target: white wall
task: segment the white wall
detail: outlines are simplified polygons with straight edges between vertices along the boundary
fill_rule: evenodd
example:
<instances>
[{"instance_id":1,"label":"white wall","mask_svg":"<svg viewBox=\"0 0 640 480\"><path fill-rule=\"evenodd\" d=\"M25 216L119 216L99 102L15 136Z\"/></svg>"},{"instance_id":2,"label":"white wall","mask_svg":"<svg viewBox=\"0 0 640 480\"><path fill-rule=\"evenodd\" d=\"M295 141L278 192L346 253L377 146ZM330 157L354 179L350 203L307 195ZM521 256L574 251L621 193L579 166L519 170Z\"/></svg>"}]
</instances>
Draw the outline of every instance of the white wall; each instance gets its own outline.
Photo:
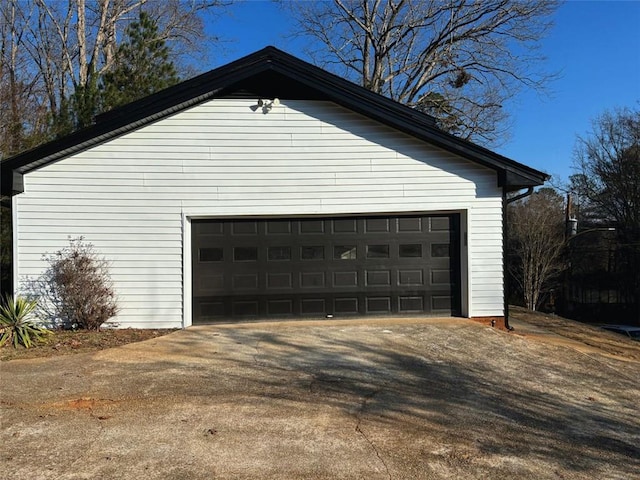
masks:
<instances>
[{"instance_id":1,"label":"white wall","mask_svg":"<svg viewBox=\"0 0 640 480\"><path fill-rule=\"evenodd\" d=\"M14 198L17 211L16 239L17 277L38 276L45 267L41 254L58 250L68 243L68 236L82 236L112 263L112 275L123 310L116 320L123 326L173 327L182 326L183 291L182 216L290 215L461 211L466 214L468 225L469 309L463 308L468 316L503 315L501 196L495 172L418 141L328 102L284 101L265 115L252 100L222 99L212 100L25 175L25 192Z\"/></svg>"}]
</instances>

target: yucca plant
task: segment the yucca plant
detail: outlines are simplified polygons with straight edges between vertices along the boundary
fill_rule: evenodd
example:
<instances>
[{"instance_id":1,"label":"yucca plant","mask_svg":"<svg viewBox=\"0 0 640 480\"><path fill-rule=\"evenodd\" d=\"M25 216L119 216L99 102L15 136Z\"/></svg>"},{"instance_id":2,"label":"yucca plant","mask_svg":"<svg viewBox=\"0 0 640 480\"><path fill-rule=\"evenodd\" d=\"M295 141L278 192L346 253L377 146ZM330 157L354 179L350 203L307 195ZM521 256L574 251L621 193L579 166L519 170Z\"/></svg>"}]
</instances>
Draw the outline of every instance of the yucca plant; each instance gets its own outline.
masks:
<instances>
[{"instance_id":1,"label":"yucca plant","mask_svg":"<svg viewBox=\"0 0 640 480\"><path fill-rule=\"evenodd\" d=\"M34 311L37 306L37 301L28 299L21 297L15 297L7 295L2 303L0 307L0 347L4 346L6 343L11 342L16 349L20 344L27 348L31 347L37 342L42 341L51 331L34 323Z\"/></svg>"}]
</instances>

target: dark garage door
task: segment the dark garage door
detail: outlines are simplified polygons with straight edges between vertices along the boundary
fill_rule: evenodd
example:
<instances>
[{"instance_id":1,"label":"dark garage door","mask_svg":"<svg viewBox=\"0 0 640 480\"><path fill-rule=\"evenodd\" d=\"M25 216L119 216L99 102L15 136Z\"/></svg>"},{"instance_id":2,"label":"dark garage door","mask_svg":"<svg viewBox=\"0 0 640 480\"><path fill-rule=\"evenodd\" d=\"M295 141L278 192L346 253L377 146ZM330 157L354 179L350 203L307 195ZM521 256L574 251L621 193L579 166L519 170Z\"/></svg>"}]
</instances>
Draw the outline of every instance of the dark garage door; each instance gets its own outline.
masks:
<instances>
[{"instance_id":1,"label":"dark garage door","mask_svg":"<svg viewBox=\"0 0 640 480\"><path fill-rule=\"evenodd\" d=\"M308 317L407 314L454 315L460 314L459 215L448 215L326 218L194 220L192 226L193 322L200 323L247 317Z\"/></svg>"}]
</instances>

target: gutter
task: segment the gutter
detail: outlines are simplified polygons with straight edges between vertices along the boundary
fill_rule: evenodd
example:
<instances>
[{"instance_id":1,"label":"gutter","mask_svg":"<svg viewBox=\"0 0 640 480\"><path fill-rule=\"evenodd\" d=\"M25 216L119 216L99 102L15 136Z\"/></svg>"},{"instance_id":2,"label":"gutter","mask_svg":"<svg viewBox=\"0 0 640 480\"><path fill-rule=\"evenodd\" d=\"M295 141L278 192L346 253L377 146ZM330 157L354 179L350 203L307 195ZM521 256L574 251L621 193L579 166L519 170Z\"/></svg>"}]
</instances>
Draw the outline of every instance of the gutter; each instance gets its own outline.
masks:
<instances>
[{"instance_id":1,"label":"gutter","mask_svg":"<svg viewBox=\"0 0 640 480\"><path fill-rule=\"evenodd\" d=\"M507 205L514 202L526 197L530 196L533 192L533 187L529 187L527 191L526 192L509 199L505 199L505 205Z\"/></svg>"}]
</instances>

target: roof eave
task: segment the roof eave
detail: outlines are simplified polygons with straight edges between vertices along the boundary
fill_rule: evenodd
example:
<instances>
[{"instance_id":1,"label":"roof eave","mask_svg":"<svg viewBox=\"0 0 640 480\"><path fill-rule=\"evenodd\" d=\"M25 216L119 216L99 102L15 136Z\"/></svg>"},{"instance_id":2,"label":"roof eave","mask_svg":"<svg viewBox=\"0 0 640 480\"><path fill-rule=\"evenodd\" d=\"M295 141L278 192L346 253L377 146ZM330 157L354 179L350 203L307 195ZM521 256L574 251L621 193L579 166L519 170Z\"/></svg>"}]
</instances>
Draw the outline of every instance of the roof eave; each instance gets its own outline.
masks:
<instances>
[{"instance_id":1,"label":"roof eave","mask_svg":"<svg viewBox=\"0 0 640 480\"><path fill-rule=\"evenodd\" d=\"M92 126L13 157L2 162L2 195L8 195L23 192L22 174L69 155L91 147L156 120L211 98L228 94L237 85L267 71L275 72L302 84L312 92L321 93L331 100L349 109L494 170L498 173L498 185L509 190L541 185L550 177L546 174L495 153L485 148L460 139L437 128L433 118L368 90L272 47L266 48L221 67L139 100L100 115Z\"/></svg>"},{"instance_id":2,"label":"roof eave","mask_svg":"<svg viewBox=\"0 0 640 480\"><path fill-rule=\"evenodd\" d=\"M335 102L349 109L440 147L495 170L499 173L499 186L515 190L522 188L541 185L551 177L547 174L534 169L475 144L461 139L438 128L433 118L390 99L374 93L332 74L319 70L323 75L333 77L322 82L309 73L307 69L291 71L290 64L275 64L273 70L286 74L295 74L298 79L305 82L309 87L324 91ZM296 58L298 62L305 63Z\"/></svg>"}]
</instances>

